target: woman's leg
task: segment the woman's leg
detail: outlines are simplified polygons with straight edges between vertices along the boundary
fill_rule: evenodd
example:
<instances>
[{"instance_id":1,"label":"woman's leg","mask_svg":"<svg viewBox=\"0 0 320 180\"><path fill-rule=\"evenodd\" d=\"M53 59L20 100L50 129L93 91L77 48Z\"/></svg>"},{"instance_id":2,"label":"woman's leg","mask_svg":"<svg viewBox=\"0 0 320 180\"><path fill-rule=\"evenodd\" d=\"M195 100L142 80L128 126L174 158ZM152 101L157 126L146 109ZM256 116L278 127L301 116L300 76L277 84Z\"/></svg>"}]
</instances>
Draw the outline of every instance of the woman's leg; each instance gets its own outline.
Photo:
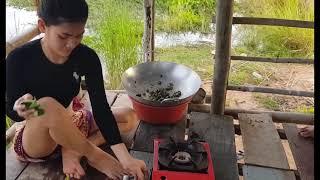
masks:
<instances>
[{"instance_id":1,"label":"woman's leg","mask_svg":"<svg viewBox=\"0 0 320 180\"><path fill-rule=\"evenodd\" d=\"M70 120L72 114L68 112L65 108L54 99L49 97L38 99L38 102L45 111L44 115L26 120L26 125L24 130L22 142L25 151L30 157L37 158L49 155L58 144L68 149L72 149L81 155L87 157L89 162L93 167L107 175L113 177L117 174L123 173L121 166L113 157L100 149L84 137L78 129L74 127L73 123Z\"/></svg>"},{"instance_id":2,"label":"woman's leg","mask_svg":"<svg viewBox=\"0 0 320 180\"><path fill-rule=\"evenodd\" d=\"M128 146L128 144L130 144L134 134L134 130L138 125L139 122L137 117L133 109L124 107L114 107L116 108L112 108L113 113L117 122L120 132L123 138L124 143ZM64 173L69 176L79 178L85 174L84 171L79 162L80 162L81 155L73 150L62 147L63 167ZM106 142L98 128L95 122L93 120L93 122L89 138L88 138L91 142L97 146L99 146L106 143Z\"/></svg>"}]
</instances>

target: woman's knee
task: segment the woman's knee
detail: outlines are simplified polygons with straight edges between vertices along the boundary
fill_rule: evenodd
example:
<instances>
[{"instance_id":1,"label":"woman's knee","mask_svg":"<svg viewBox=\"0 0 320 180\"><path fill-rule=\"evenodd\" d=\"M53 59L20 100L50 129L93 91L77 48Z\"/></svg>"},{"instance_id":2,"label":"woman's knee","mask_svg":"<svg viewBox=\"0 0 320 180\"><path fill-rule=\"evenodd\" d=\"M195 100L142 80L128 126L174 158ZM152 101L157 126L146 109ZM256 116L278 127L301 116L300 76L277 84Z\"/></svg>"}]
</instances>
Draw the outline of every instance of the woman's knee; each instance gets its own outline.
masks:
<instances>
[{"instance_id":1,"label":"woman's knee","mask_svg":"<svg viewBox=\"0 0 320 180\"><path fill-rule=\"evenodd\" d=\"M38 100L38 103L43 110L44 110L44 114L38 118L42 118L46 120L45 121L52 125L58 124L57 123L57 121L63 120L66 113L66 111L65 109L58 101L51 97L43 97Z\"/></svg>"},{"instance_id":2,"label":"woman's knee","mask_svg":"<svg viewBox=\"0 0 320 180\"><path fill-rule=\"evenodd\" d=\"M115 108L114 107L113 112L118 123L127 123L131 121L135 121L138 120L137 114L136 113L132 108L128 107L122 107L120 108Z\"/></svg>"}]
</instances>

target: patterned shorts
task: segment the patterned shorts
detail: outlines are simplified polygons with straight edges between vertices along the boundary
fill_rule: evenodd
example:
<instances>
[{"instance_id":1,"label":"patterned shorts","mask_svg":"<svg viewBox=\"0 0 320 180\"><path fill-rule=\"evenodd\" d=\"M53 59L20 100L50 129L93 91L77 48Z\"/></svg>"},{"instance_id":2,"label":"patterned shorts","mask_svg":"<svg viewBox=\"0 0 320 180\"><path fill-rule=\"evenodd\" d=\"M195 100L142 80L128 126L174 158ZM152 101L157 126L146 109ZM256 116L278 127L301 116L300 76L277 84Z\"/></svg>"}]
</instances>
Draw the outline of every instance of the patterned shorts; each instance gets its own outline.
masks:
<instances>
[{"instance_id":1,"label":"patterned shorts","mask_svg":"<svg viewBox=\"0 0 320 180\"><path fill-rule=\"evenodd\" d=\"M22 138L25 126L24 126L17 130L17 131L13 141L13 147L16 154L18 160L26 162L43 162L53 158L55 158L61 155L61 147L59 144L56 148L51 154L45 157L39 158L33 158L28 155L24 150L22 142ZM80 109L80 110L75 111L73 115L72 116L72 121L77 128L78 128L85 137L88 137L92 123L93 119L92 114L90 111L84 109Z\"/></svg>"}]
</instances>

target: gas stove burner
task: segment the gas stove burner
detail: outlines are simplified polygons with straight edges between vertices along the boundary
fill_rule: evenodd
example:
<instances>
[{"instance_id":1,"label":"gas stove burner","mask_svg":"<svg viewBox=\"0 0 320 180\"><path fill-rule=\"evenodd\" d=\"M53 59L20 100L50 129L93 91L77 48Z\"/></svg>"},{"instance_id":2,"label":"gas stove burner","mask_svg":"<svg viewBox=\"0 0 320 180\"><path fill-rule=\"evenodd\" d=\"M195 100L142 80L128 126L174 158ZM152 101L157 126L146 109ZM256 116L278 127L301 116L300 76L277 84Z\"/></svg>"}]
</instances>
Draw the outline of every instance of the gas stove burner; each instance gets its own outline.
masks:
<instances>
[{"instance_id":1,"label":"gas stove burner","mask_svg":"<svg viewBox=\"0 0 320 180\"><path fill-rule=\"evenodd\" d=\"M201 143L194 141L188 141L176 142L171 138L168 140L163 140L159 145L159 161L160 169L176 171L200 172L206 172L208 165L207 153Z\"/></svg>"},{"instance_id":2,"label":"gas stove burner","mask_svg":"<svg viewBox=\"0 0 320 180\"><path fill-rule=\"evenodd\" d=\"M186 141L177 142L172 139L155 139L154 142L153 168L152 173L152 180L170 180L176 180L180 179L187 180L215 180L212 161L209 144L205 142L199 142L190 140Z\"/></svg>"},{"instance_id":3,"label":"gas stove burner","mask_svg":"<svg viewBox=\"0 0 320 180\"><path fill-rule=\"evenodd\" d=\"M177 163L182 164L189 163L191 160L191 155L189 153L185 152L178 152L173 156L173 160Z\"/></svg>"}]
</instances>

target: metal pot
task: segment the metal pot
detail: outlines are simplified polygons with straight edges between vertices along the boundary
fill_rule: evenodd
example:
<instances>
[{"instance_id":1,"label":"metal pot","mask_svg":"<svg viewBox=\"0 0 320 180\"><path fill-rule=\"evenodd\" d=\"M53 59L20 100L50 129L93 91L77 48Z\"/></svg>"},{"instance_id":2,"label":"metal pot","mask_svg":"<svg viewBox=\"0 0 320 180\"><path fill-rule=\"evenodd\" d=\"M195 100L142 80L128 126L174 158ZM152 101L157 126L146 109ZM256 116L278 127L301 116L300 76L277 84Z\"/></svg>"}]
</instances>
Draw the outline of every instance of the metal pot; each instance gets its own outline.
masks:
<instances>
[{"instance_id":1,"label":"metal pot","mask_svg":"<svg viewBox=\"0 0 320 180\"><path fill-rule=\"evenodd\" d=\"M160 61L162 62L148 62L139 64L128 69L124 73L122 77L122 84L130 97L139 102L147 105L156 106L173 106L181 104L191 100L192 96L197 92L201 85L201 80L197 73L191 69L183 65L178 64L170 62ZM151 100L150 96L148 96L148 92L153 92L158 89L165 88L173 84L172 90L169 91L172 93L181 92L181 96L170 98L164 99L160 101Z\"/></svg>"}]
</instances>

